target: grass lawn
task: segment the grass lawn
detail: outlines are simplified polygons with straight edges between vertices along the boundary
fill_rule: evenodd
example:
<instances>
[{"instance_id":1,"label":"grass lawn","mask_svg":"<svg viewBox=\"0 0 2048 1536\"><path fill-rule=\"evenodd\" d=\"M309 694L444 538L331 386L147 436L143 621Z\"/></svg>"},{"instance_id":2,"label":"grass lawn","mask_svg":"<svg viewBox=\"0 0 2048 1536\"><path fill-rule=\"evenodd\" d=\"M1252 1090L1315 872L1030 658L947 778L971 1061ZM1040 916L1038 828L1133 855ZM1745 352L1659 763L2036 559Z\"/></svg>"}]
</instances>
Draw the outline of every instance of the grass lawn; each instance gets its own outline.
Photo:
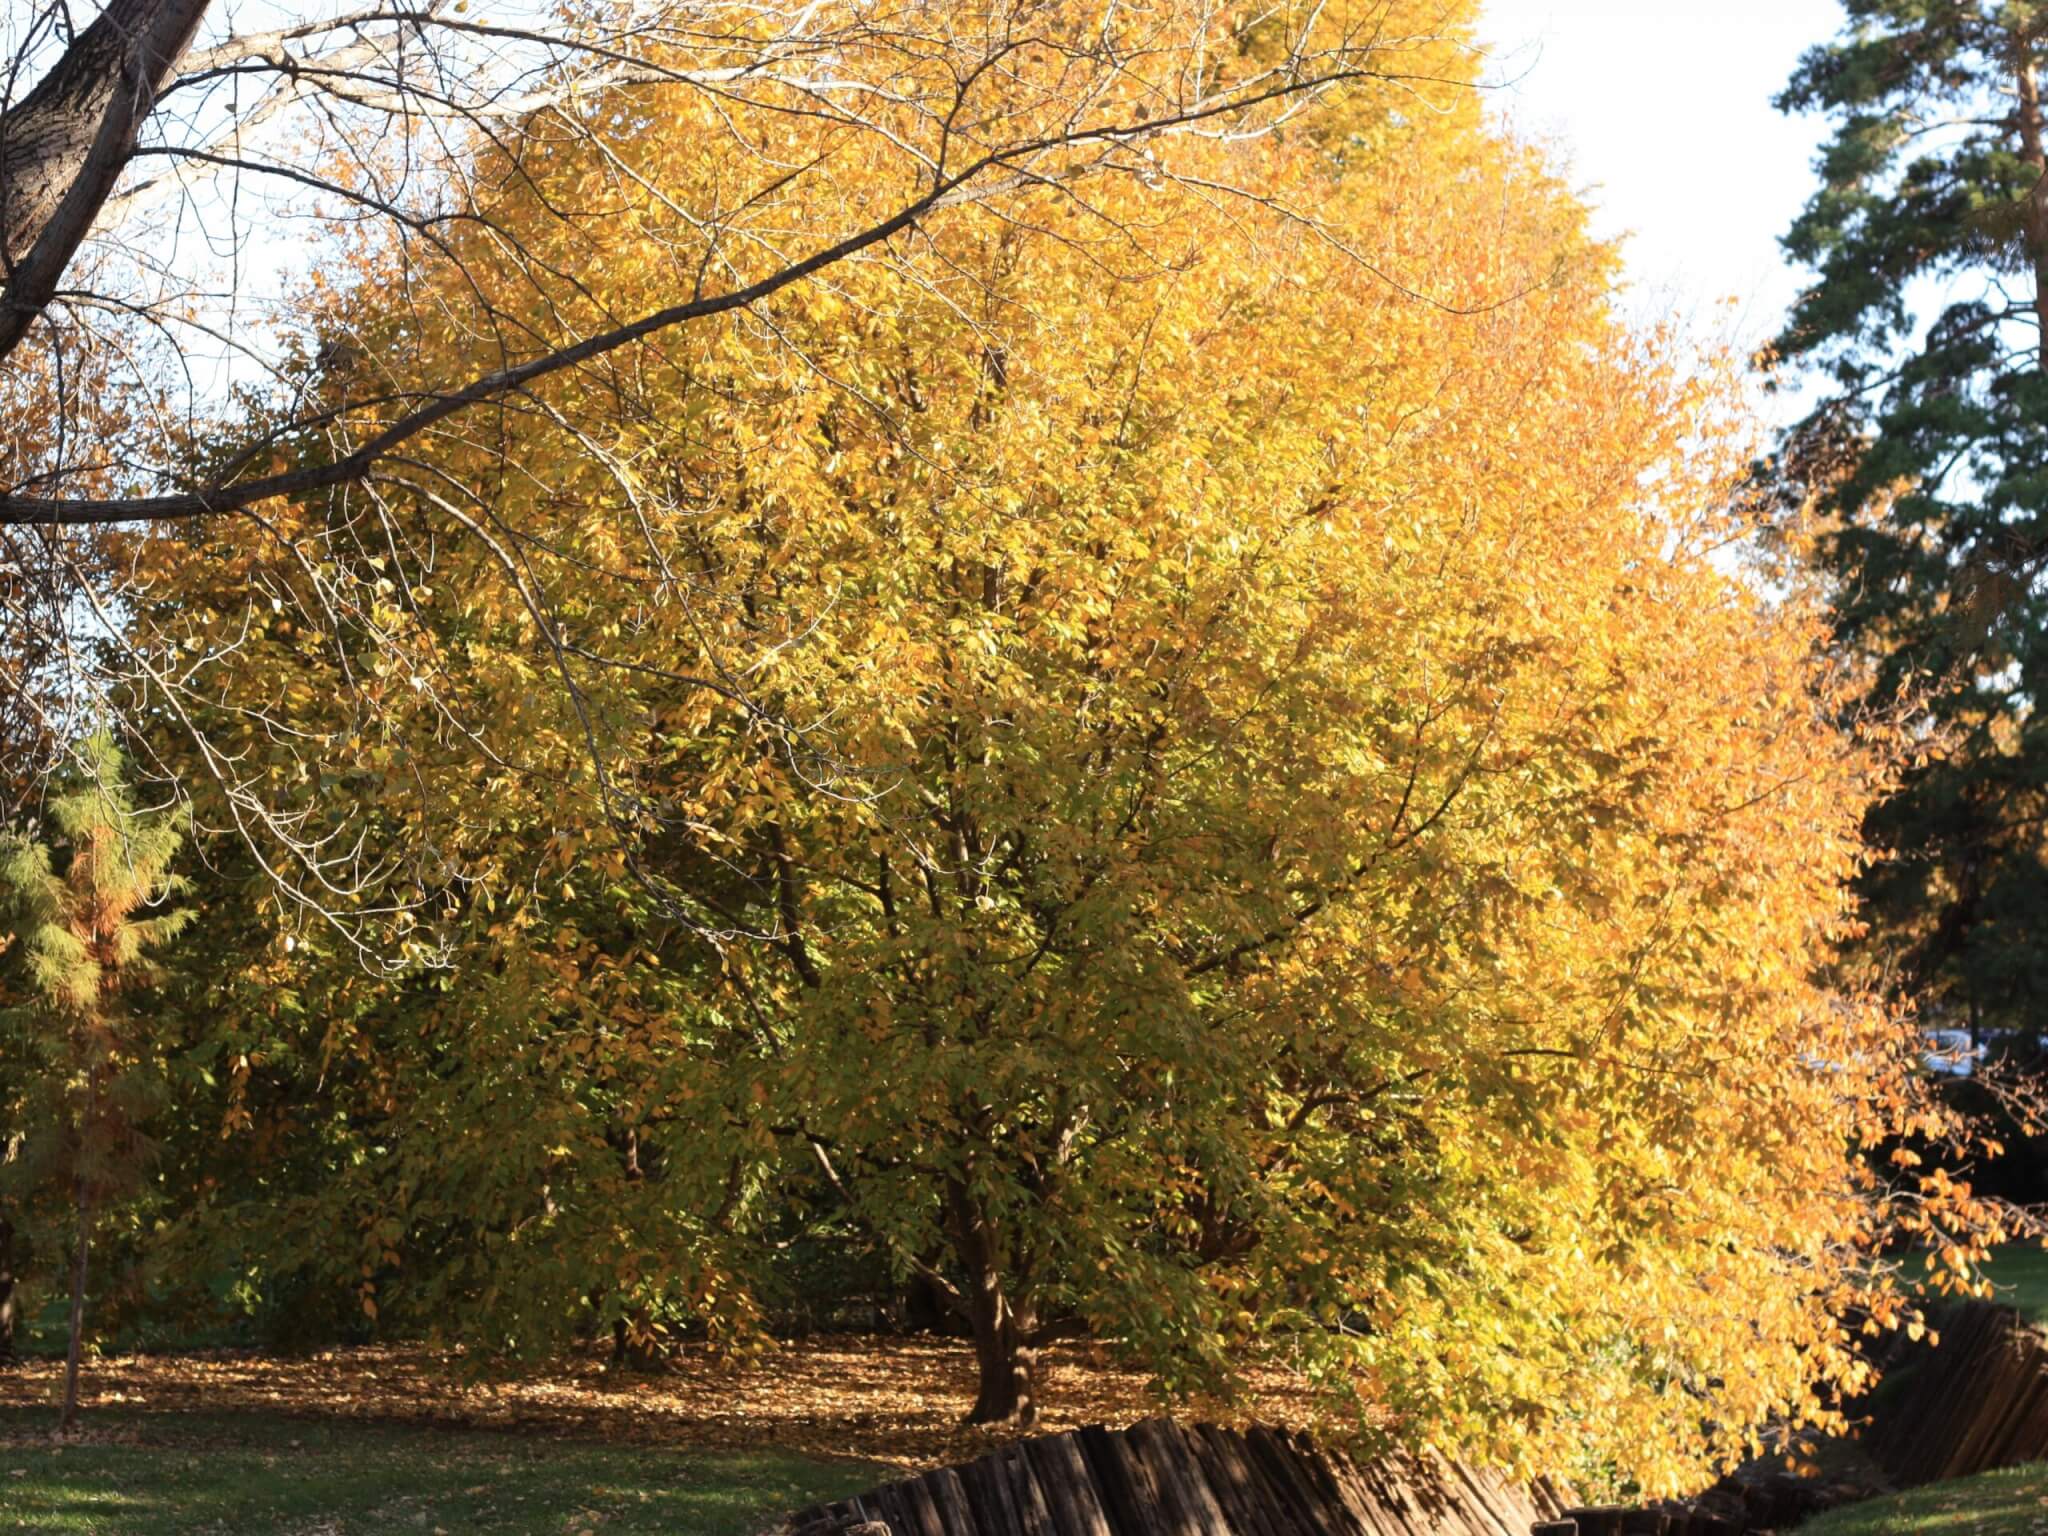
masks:
<instances>
[{"instance_id":1,"label":"grass lawn","mask_svg":"<svg viewBox=\"0 0 2048 1536\"><path fill-rule=\"evenodd\" d=\"M1986 1271L1995 1289L1990 1301L2015 1308L2027 1321L2048 1326L2048 1252L2037 1243L2009 1243L1994 1248ZM1918 1295L1919 1304L1933 1315L1953 1304L1954 1299L1933 1290L1928 1281L1932 1271L1927 1268L1924 1254L1918 1252L1904 1256L1901 1279L1907 1288L1926 1286Z\"/></svg>"},{"instance_id":2,"label":"grass lawn","mask_svg":"<svg viewBox=\"0 0 2048 1536\"><path fill-rule=\"evenodd\" d=\"M823 1461L783 1450L700 1452L499 1432L291 1419L250 1414L152 1415L92 1410L85 1442L55 1446L48 1439L49 1411L0 1409L0 1535L22 1529L55 1536L186 1536L201 1533L287 1533L297 1536L480 1532L668 1536L755 1536L773 1517L822 1499L841 1497L887 1479L887 1471L855 1462Z\"/></svg>"},{"instance_id":3,"label":"grass lawn","mask_svg":"<svg viewBox=\"0 0 2048 1536\"><path fill-rule=\"evenodd\" d=\"M1798 1536L2036 1536L2048 1527L2048 1464L2033 1464L1925 1486L1905 1493L1838 1508L1800 1527Z\"/></svg>"},{"instance_id":4,"label":"grass lawn","mask_svg":"<svg viewBox=\"0 0 2048 1536\"><path fill-rule=\"evenodd\" d=\"M1988 1273L1996 1288L1995 1300L2014 1307L2030 1320L2039 1323L2048 1323L2048 1252L2036 1244L2010 1244L1997 1249Z\"/></svg>"}]
</instances>

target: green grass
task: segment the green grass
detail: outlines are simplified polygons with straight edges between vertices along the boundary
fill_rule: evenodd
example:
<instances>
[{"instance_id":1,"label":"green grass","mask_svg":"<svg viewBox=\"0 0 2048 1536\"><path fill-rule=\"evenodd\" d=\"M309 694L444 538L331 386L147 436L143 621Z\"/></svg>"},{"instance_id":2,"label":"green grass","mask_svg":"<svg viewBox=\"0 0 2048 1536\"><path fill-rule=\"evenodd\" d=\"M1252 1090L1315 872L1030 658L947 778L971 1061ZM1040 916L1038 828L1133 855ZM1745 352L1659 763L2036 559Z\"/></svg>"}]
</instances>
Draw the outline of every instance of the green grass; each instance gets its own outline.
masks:
<instances>
[{"instance_id":1,"label":"green grass","mask_svg":"<svg viewBox=\"0 0 2048 1536\"><path fill-rule=\"evenodd\" d=\"M2033 1464L1925 1486L1905 1493L1846 1506L1827 1512L1799 1528L1799 1536L2036 1536L2048 1528L2048 1464Z\"/></svg>"},{"instance_id":2,"label":"green grass","mask_svg":"<svg viewBox=\"0 0 2048 1536\"><path fill-rule=\"evenodd\" d=\"M2048 1325L2048 1253L2036 1243L2010 1243L1994 1248L1986 1271L1994 1286L1993 1302L2015 1307L2028 1321ZM1926 1266L1924 1253L1915 1252L1904 1256L1900 1280L1910 1289L1920 1285L1919 1303L1934 1315L1952 1305L1954 1299L1934 1290L1928 1282L1932 1271Z\"/></svg>"},{"instance_id":3,"label":"green grass","mask_svg":"<svg viewBox=\"0 0 2048 1536\"><path fill-rule=\"evenodd\" d=\"M1996 1289L1994 1300L2015 1307L2032 1322L2048 1324L2048 1252L2035 1244L2009 1244L1996 1250L1988 1272Z\"/></svg>"},{"instance_id":4,"label":"green grass","mask_svg":"<svg viewBox=\"0 0 2048 1536\"><path fill-rule=\"evenodd\" d=\"M221 1536L233 1533L285 1533L289 1536L425 1536L477 1532L612 1536L754 1536L777 1514L870 1487L888 1474L855 1462L824 1462L778 1451L719 1453L634 1445L616 1446L498 1432L455 1431L235 1415L159 1417L91 1412L89 1443L54 1446L47 1439L48 1411L0 1410L0 1536L19 1529L55 1536Z\"/></svg>"}]
</instances>

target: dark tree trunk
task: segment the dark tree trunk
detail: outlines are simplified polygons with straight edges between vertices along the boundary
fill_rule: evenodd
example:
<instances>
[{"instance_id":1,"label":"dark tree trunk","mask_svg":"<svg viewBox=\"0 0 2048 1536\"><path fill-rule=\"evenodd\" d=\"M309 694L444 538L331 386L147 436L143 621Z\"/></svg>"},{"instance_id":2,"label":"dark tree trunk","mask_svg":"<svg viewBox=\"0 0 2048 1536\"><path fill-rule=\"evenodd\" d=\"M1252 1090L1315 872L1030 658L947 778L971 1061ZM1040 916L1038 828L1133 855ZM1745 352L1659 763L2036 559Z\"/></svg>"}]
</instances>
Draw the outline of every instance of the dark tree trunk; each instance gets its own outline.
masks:
<instances>
[{"instance_id":1,"label":"dark tree trunk","mask_svg":"<svg viewBox=\"0 0 2048 1536\"><path fill-rule=\"evenodd\" d=\"M16 1232L11 1220L0 1216L0 1368L17 1364L16 1326L19 1307L16 1272Z\"/></svg>"},{"instance_id":2,"label":"dark tree trunk","mask_svg":"<svg viewBox=\"0 0 2048 1536\"><path fill-rule=\"evenodd\" d=\"M6 272L6 304L0 314L0 356L10 351L56 291L64 269L92 227L131 154L139 131L192 39L210 0L109 0L104 11L71 44L26 97L0 114L0 260Z\"/></svg>"},{"instance_id":3,"label":"dark tree trunk","mask_svg":"<svg viewBox=\"0 0 2048 1536\"><path fill-rule=\"evenodd\" d=\"M58 1432L63 1435L73 1427L77 1416L79 1379L85 1314L85 1300L93 1203L91 1185L82 1167L74 1179L77 1230L72 1264L65 1380ZM86 1078L86 1107L80 1141L91 1135L98 1116L97 1094L98 1066L89 1066Z\"/></svg>"},{"instance_id":4,"label":"dark tree trunk","mask_svg":"<svg viewBox=\"0 0 2048 1536\"><path fill-rule=\"evenodd\" d=\"M966 1421L972 1425L1012 1424L1029 1429L1037 1419L1036 1385L1037 1349L1031 1341L1031 1328L1008 1305L997 1282L991 1305L975 1304L973 1322L979 1393Z\"/></svg>"},{"instance_id":5,"label":"dark tree trunk","mask_svg":"<svg viewBox=\"0 0 2048 1536\"><path fill-rule=\"evenodd\" d=\"M630 1321L622 1317L613 1321L613 1349L609 1364L611 1369L644 1372L658 1371L667 1364L667 1356L651 1332L650 1319L641 1311Z\"/></svg>"},{"instance_id":6,"label":"dark tree trunk","mask_svg":"<svg viewBox=\"0 0 2048 1536\"><path fill-rule=\"evenodd\" d=\"M963 1330L964 1320L953 1308L941 1287L929 1274L920 1271L911 1273L903 1289L898 1312L904 1331L959 1337ZM943 1262L943 1250L936 1250L923 1258L927 1267L936 1270Z\"/></svg>"},{"instance_id":7,"label":"dark tree trunk","mask_svg":"<svg viewBox=\"0 0 2048 1536\"><path fill-rule=\"evenodd\" d=\"M1029 1428L1036 1420L1035 1373L1037 1359L1036 1316L1028 1297L1016 1295L1006 1283L1001 1246L984 1211L962 1182L949 1181L946 1203L956 1251L966 1275L965 1311L973 1333L979 1378L977 1399L966 1420L975 1425L1010 1423Z\"/></svg>"},{"instance_id":8,"label":"dark tree trunk","mask_svg":"<svg viewBox=\"0 0 2048 1536\"><path fill-rule=\"evenodd\" d=\"M68 1433L73 1426L77 1415L90 1235L91 1201L88 1185L82 1176L76 1183L77 1231L72 1265L65 1380L58 1433Z\"/></svg>"},{"instance_id":9,"label":"dark tree trunk","mask_svg":"<svg viewBox=\"0 0 2048 1536\"><path fill-rule=\"evenodd\" d=\"M2024 247L2034 276L2034 308L2038 328L2036 354L2038 368L2048 372L2048 144L2044 144L2043 107L2034 56L2034 41L2022 31L2014 40L2014 66L2022 160L2036 178L2028 196L2024 222Z\"/></svg>"}]
</instances>

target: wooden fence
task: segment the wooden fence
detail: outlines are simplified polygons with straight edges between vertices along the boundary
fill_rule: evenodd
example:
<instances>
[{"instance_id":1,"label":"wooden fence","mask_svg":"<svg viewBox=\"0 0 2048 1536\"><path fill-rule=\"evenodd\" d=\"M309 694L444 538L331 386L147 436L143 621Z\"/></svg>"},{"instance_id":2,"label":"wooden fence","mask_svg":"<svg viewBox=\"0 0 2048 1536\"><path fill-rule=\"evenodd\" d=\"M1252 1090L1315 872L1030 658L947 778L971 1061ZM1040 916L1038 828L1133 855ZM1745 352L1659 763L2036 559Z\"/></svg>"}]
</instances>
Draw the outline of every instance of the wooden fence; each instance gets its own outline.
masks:
<instances>
[{"instance_id":1,"label":"wooden fence","mask_svg":"<svg viewBox=\"0 0 2048 1536\"><path fill-rule=\"evenodd\" d=\"M1971 1301L1952 1309L1941 1319L1939 1346L1920 1345L1890 1369L1897 1380L1877 1392L1867 1442L1873 1457L1895 1483L1910 1486L2048 1458L2048 1334L2026 1323L2012 1308Z\"/></svg>"},{"instance_id":2,"label":"wooden fence","mask_svg":"<svg viewBox=\"0 0 2048 1536\"><path fill-rule=\"evenodd\" d=\"M801 1536L859 1532L864 1536L1528 1536L1532 1525L1563 1514L1561 1500L1549 1485L1524 1486L1456 1462L1427 1458L1396 1458L1365 1465L1296 1433L1256 1427L1245 1431L1153 1419L1120 1431L1098 1428L1007 1444L974 1462L894 1482L857 1497L803 1511L784 1528Z\"/></svg>"}]
</instances>

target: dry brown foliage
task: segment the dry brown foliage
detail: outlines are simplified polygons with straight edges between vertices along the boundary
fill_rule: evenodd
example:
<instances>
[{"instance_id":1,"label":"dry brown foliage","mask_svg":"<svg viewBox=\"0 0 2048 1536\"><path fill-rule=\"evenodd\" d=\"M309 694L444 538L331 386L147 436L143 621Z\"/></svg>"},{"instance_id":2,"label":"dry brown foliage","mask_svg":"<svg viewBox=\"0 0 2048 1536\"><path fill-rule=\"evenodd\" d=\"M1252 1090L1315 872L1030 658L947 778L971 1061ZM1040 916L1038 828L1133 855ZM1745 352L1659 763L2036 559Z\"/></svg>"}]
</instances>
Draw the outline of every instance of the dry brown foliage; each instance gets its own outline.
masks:
<instances>
[{"instance_id":1,"label":"dry brown foliage","mask_svg":"<svg viewBox=\"0 0 2048 1536\"><path fill-rule=\"evenodd\" d=\"M652 1375L609 1371L601 1353L566 1358L521 1377L480 1381L468 1377L460 1357L408 1346L331 1350L292 1360L239 1351L105 1357L89 1369L83 1425L87 1438L147 1439L178 1435L178 1415L248 1413L312 1419L332 1418L725 1449L779 1448L822 1457L847 1457L915 1470L971 1459L1015 1431L966 1427L961 1421L974 1396L976 1365L965 1342L825 1335L787 1343L752 1361L737 1362L694 1347L682 1350L671 1368ZM1039 1434L1097 1423L1120 1427L1160 1411L1143 1375L1119 1367L1085 1345L1049 1351ZM0 1408L39 1406L55 1401L63 1363L38 1360L0 1375ZM1272 1380L1238 1405L1205 1405L1198 1416L1223 1419L1299 1420L1305 1405ZM0 1430L0 1447L44 1437L40 1428Z\"/></svg>"}]
</instances>

